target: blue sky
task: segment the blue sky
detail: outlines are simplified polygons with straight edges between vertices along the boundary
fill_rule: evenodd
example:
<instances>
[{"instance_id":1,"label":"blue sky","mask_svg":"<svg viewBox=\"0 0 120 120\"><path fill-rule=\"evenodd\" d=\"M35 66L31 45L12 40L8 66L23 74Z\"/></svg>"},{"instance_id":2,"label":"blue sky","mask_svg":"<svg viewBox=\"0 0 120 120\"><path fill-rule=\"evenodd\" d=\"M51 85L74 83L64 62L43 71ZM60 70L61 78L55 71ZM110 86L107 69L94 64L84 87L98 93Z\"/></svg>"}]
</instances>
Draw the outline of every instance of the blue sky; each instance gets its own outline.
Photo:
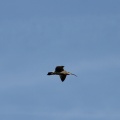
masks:
<instances>
[{"instance_id":1,"label":"blue sky","mask_svg":"<svg viewBox=\"0 0 120 120\"><path fill-rule=\"evenodd\" d=\"M38 120L42 119L49 120L98 120L120 120L120 71L120 1L118 0L58 0L19 0L21 1L13 0L0 1L0 120ZM64 82L61 82L59 76L47 76L47 72L53 71L56 65L64 65L66 70L75 73L79 77L68 76Z\"/></svg>"}]
</instances>

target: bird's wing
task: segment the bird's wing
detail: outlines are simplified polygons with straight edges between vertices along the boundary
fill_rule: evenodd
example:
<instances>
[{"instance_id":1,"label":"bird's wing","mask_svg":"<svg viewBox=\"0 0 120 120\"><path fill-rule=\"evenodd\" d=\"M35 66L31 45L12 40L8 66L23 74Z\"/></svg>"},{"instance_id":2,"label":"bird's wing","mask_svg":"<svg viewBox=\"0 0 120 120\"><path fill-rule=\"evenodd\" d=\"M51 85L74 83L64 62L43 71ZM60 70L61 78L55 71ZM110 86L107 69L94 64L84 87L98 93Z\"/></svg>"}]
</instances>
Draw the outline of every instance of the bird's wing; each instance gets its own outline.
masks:
<instances>
[{"instance_id":1,"label":"bird's wing","mask_svg":"<svg viewBox=\"0 0 120 120\"><path fill-rule=\"evenodd\" d=\"M66 76L67 75L59 75L62 82L65 80Z\"/></svg>"},{"instance_id":2,"label":"bird's wing","mask_svg":"<svg viewBox=\"0 0 120 120\"><path fill-rule=\"evenodd\" d=\"M64 71L63 67L64 69L64 66L58 66L55 68L55 72L60 72Z\"/></svg>"}]
</instances>

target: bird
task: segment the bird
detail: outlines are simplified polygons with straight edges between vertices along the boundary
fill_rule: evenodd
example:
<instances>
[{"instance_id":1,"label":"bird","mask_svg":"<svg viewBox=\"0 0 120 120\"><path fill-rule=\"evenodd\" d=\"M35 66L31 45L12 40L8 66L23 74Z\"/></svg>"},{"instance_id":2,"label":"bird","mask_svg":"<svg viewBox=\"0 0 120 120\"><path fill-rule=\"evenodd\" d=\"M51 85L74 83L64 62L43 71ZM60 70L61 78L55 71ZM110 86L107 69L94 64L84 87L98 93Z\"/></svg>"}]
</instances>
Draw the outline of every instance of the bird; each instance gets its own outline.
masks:
<instances>
[{"instance_id":1,"label":"bird","mask_svg":"<svg viewBox=\"0 0 120 120\"><path fill-rule=\"evenodd\" d=\"M48 72L47 76L48 75L59 75L62 82L65 80L67 75L73 75L77 77L78 76L74 74L66 71L64 70L64 66L56 66L55 71L53 72Z\"/></svg>"}]
</instances>

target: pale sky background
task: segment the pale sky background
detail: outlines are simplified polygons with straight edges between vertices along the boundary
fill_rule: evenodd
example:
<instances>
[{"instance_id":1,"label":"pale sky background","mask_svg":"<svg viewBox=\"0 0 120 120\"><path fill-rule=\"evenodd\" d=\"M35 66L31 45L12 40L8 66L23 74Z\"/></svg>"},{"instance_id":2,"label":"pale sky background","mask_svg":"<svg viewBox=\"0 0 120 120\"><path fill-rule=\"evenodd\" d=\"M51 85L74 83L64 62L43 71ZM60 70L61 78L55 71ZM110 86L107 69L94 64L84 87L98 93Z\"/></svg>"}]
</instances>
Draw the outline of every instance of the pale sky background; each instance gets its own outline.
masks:
<instances>
[{"instance_id":1,"label":"pale sky background","mask_svg":"<svg viewBox=\"0 0 120 120\"><path fill-rule=\"evenodd\" d=\"M1 0L0 3L0 120L120 120L120 0ZM47 76L47 72L53 71L56 65L64 65L67 71L75 73L78 77L72 76L68 76L64 82L61 82L59 76Z\"/></svg>"}]
</instances>

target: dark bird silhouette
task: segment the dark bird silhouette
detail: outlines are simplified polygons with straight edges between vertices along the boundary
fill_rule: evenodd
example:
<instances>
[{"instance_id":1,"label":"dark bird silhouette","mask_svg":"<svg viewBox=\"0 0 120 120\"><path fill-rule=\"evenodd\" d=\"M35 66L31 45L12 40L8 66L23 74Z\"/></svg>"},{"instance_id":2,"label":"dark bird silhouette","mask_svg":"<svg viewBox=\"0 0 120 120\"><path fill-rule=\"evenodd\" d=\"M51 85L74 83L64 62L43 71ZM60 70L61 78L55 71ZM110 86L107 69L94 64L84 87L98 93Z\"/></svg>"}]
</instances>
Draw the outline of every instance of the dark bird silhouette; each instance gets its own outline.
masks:
<instances>
[{"instance_id":1,"label":"dark bird silhouette","mask_svg":"<svg viewBox=\"0 0 120 120\"><path fill-rule=\"evenodd\" d=\"M66 71L62 68L64 68L64 66L56 66L55 71L53 72L48 72L47 76L48 75L59 75L62 82L64 81L67 75L72 75L76 76L76 75Z\"/></svg>"}]
</instances>

